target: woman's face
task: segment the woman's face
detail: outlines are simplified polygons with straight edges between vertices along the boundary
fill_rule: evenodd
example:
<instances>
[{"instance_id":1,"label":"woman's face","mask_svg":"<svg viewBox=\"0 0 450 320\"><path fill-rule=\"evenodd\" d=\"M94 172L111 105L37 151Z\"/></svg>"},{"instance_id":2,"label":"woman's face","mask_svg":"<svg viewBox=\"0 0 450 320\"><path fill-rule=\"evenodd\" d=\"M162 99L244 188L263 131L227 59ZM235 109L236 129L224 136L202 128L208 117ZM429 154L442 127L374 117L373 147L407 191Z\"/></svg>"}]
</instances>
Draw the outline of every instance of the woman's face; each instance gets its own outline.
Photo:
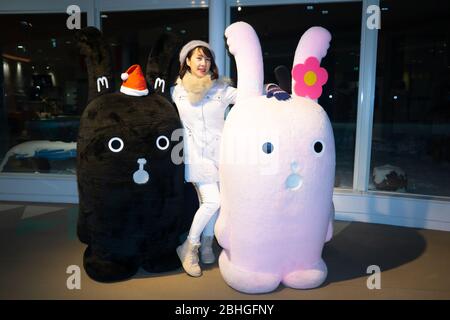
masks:
<instances>
[{"instance_id":1,"label":"woman's face","mask_svg":"<svg viewBox=\"0 0 450 320\"><path fill-rule=\"evenodd\" d=\"M201 49L200 48L196 48L193 53L191 57L192 58L186 58L186 62L189 67L190 67L191 73L193 75L199 78L201 78L208 74L210 70L211 64L211 59L205 55Z\"/></svg>"}]
</instances>

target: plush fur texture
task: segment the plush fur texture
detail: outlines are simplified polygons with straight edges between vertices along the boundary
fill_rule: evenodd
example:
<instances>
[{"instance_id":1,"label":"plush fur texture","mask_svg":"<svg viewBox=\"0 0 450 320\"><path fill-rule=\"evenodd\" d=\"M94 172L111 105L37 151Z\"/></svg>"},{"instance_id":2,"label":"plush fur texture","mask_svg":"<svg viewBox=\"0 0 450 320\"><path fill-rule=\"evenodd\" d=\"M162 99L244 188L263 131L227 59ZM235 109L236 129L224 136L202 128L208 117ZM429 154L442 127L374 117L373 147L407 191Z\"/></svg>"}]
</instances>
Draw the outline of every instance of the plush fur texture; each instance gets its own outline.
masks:
<instances>
[{"instance_id":1,"label":"plush fur texture","mask_svg":"<svg viewBox=\"0 0 450 320\"><path fill-rule=\"evenodd\" d=\"M146 68L146 79L149 85L149 88L166 97L169 101L171 100L169 87L173 85L178 75L179 68L178 55L184 40L174 33L162 33L155 43L149 55ZM162 90L162 86L157 86L155 89L155 82L157 78L164 79L165 83L164 93Z\"/></svg>"},{"instance_id":2,"label":"plush fur texture","mask_svg":"<svg viewBox=\"0 0 450 320\"><path fill-rule=\"evenodd\" d=\"M169 149L161 150L156 146L158 136L165 136L170 140L172 132L182 126L177 113L165 99L156 94L143 97L133 97L118 93L100 96L89 104L81 118L77 150L77 166L78 186L81 202L79 236L89 244L84 256L84 266L89 276L98 281L114 281L126 279L134 274L140 266L150 272L160 272L180 268L175 249L179 244L179 236L187 230L183 220L184 188L183 178L184 172L184 165L175 165L171 159L171 153L175 143L171 141ZM145 159L146 163L143 168L149 175L149 181L144 184L136 184L133 174L139 170L138 159ZM121 138L124 144L121 152L112 152L109 147L109 140L116 137ZM120 146L112 144L113 148Z\"/></svg>"},{"instance_id":3,"label":"plush fur texture","mask_svg":"<svg viewBox=\"0 0 450 320\"><path fill-rule=\"evenodd\" d=\"M266 98L247 82L261 83L263 75L262 61L251 56L262 56L258 39L251 26L241 21L227 28L226 33L230 51L235 56L238 69L238 101L230 112L224 127L222 138L220 166L221 211L215 229L219 244L224 248L219 259L220 272L227 283L236 290L248 293L261 293L275 290L281 283L292 288L305 289L320 286L327 276L327 268L321 257L324 243L332 238L334 213L332 200L335 164L335 147L332 127L326 113L314 100L296 96L286 101ZM330 38L319 36L314 28L305 33L303 40L314 48L328 48ZM321 34L330 35L324 28L318 28Z\"/></svg>"},{"instance_id":4,"label":"plush fur texture","mask_svg":"<svg viewBox=\"0 0 450 320\"><path fill-rule=\"evenodd\" d=\"M78 238L88 246L84 254L84 267L89 277L102 282L120 281L132 277L141 266L149 272L164 272L182 267L175 252L183 234L187 232L198 205L198 201L192 186L184 182L184 164L175 165L170 156L175 145L182 142L171 141L173 131L182 127L176 108L161 95L151 89L149 96L137 97L101 90L88 105L81 116L77 148L77 174L79 197ZM81 53L89 57L86 62L96 61L100 64L88 63L89 83L90 89L97 86L95 75L99 76L109 67L100 32L88 28L81 33ZM164 42L167 38L162 37L150 55L148 61L147 80L164 79L172 68L169 64L173 59L176 41ZM123 149L119 152L112 152L109 143L113 137L123 140ZM157 146L157 138L165 136L170 142L169 148L163 150ZM110 145L116 151L120 144L117 140ZM161 140L160 147L165 147L165 141ZM144 181L147 172L149 181Z\"/></svg>"}]
</instances>

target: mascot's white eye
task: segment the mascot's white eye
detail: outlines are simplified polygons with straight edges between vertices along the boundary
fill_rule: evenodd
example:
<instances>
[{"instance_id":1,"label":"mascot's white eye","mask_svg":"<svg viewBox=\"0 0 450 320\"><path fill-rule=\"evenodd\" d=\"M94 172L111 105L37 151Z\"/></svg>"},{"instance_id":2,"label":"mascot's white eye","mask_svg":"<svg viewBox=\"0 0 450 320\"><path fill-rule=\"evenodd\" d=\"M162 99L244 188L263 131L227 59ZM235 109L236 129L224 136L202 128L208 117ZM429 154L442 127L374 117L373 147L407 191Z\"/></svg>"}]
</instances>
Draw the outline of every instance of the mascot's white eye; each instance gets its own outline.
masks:
<instances>
[{"instance_id":1,"label":"mascot's white eye","mask_svg":"<svg viewBox=\"0 0 450 320\"><path fill-rule=\"evenodd\" d=\"M273 152L274 148L273 144L271 142L267 142L263 144L262 149L264 153L269 154Z\"/></svg>"},{"instance_id":2,"label":"mascot's white eye","mask_svg":"<svg viewBox=\"0 0 450 320\"><path fill-rule=\"evenodd\" d=\"M170 143L168 138L165 136L159 136L156 141L156 146L157 144L158 149L163 150L167 150L165 149L169 148Z\"/></svg>"},{"instance_id":3,"label":"mascot's white eye","mask_svg":"<svg viewBox=\"0 0 450 320\"><path fill-rule=\"evenodd\" d=\"M109 149L113 152L119 152L123 149L124 145L124 143L122 139L118 137L114 137L109 140L108 145Z\"/></svg>"},{"instance_id":4,"label":"mascot's white eye","mask_svg":"<svg viewBox=\"0 0 450 320\"><path fill-rule=\"evenodd\" d=\"M313 143L312 148L313 146L313 150L316 156L321 156L323 153L325 149L325 145L321 140L317 140Z\"/></svg>"}]
</instances>

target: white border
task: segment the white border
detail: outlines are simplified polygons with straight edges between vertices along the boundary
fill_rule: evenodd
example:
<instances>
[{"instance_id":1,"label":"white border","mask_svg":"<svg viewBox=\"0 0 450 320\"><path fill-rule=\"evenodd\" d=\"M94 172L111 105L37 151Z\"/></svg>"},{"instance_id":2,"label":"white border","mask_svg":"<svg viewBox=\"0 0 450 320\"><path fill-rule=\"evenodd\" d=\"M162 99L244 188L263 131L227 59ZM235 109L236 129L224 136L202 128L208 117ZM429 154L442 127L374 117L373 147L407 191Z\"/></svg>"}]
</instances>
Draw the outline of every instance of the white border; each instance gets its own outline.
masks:
<instances>
[{"instance_id":1,"label":"white border","mask_svg":"<svg viewBox=\"0 0 450 320\"><path fill-rule=\"evenodd\" d=\"M130 88L123 85L120 88L120 92L121 92L127 95L139 97L148 95L149 92L148 89L140 90Z\"/></svg>"}]
</instances>

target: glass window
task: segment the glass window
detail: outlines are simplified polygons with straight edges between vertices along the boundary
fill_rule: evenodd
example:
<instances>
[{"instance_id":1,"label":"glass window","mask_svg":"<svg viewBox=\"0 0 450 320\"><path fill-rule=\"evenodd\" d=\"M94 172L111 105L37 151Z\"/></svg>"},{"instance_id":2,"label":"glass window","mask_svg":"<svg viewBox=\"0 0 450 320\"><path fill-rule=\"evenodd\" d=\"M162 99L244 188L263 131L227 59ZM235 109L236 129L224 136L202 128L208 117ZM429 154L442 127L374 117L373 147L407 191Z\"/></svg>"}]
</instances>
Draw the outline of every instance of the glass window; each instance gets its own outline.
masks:
<instances>
[{"instance_id":1,"label":"glass window","mask_svg":"<svg viewBox=\"0 0 450 320\"><path fill-rule=\"evenodd\" d=\"M441 196L450 196L450 49L450 2L435 0L425 1L397 1L381 1L381 26L378 43L376 91L373 131L370 190L392 191Z\"/></svg>"},{"instance_id":2,"label":"glass window","mask_svg":"<svg viewBox=\"0 0 450 320\"><path fill-rule=\"evenodd\" d=\"M3 31L0 42L2 69L0 73L0 151L0 172L47 173L73 174L75 170L76 144L80 112L86 104L87 88L87 77L83 61L73 40L75 31L66 28L67 14L21 14L1 15L0 26ZM86 14L82 14L81 24L86 26Z\"/></svg>"},{"instance_id":3,"label":"glass window","mask_svg":"<svg viewBox=\"0 0 450 320\"><path fill-rule=\"evenodd\" d=\"M231 9L231 22L244 21L253 26L257 33L261 43L263 54L265 83L276 82L274 70L277 66L286 66L290 70L292 66L295 50L302 34L309 28L313 26L322 26L328 29L332 35L332 42L326 57L322 61L321 65L329 72L329 78L327 83L323 88L323 92L318 103L326 110L333 126L336 148L336 172L335 187L352 188L355 144L357 99L359 70L361 17L362 7L360 1L351 3L286 5L249 7L235 7ZM236 66L233 58L231 58L231 76L236 81Z\"/></svg>"},{"instance_id":4,"label":"glass window","mask_svg":"<svg viewBox=\"0 0 450 320\"><path fill-rule=\"evenodd\" d=\"M120 74L133 64L139 64L145 72L148 56L154 43L163 32L173 33L177 35L185 42L196 39L208 41L208 8L201 8L199 9L163 10L141 11L113 12L104 12L101 14L102 30L108 43L112 50L112 61L113 73L115 81L115 87L119 88L121 84Z\"/></svg>"},{"instance_id":5,"label":"glass window","mask_svg":"<svg viewBox=\"0 0 450 320\"><path fill-rule=\"evenodd\" d=\"M88 101L88 73L84 59L75 41L75 30L69 30L66 26L67 14L32 14L2 15L0 25L9 32L2 35L0 47L3 70L0 74L0 85L2 97L0 105L0 172L48 173L75 174L76 164L76 140L78 132L79 118ZM196 39L208 40L208 8L195 9L125 12L105 12L101 13L102 27L111 57L114 81L113 86L117 91L121 84L120 74L133 64L138 63L145 69L152 45L162 32L174 32L185 41ZM86 26L86 14L82 14L82 26Z\"/></svg>"}]
</instances>

